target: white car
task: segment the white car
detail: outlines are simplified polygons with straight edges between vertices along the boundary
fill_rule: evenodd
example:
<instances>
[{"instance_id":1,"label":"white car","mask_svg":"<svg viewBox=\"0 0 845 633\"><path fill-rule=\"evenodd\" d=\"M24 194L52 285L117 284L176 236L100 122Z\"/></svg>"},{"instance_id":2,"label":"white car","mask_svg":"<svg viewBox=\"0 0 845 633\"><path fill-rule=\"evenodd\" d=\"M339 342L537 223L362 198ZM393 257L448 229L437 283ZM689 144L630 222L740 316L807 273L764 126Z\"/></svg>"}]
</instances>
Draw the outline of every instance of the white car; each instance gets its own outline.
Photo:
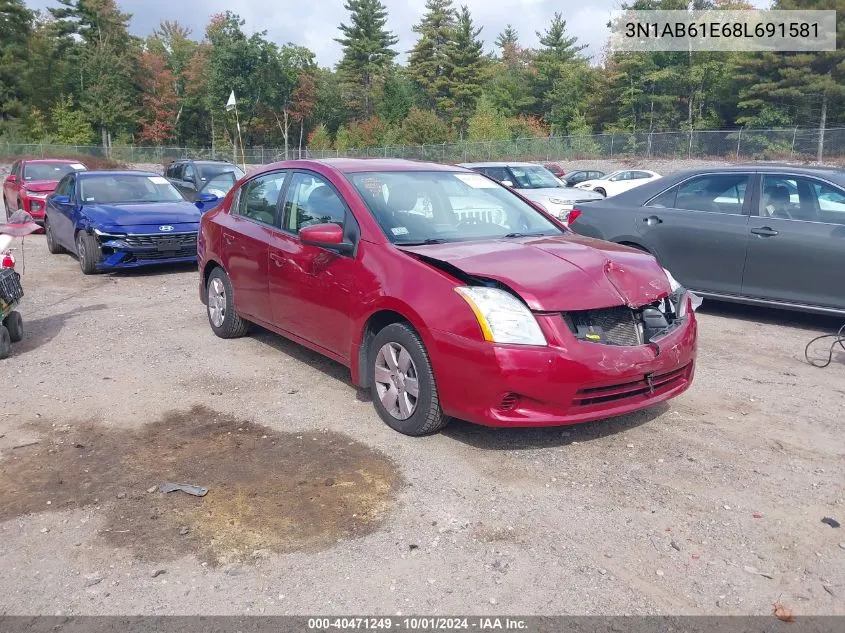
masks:
<instances>
[{"instance_id":1,"label":"white car","mask_svg":"<svg viewBox=\"0 0 845 633\"><path fill-rule=\"evenodd\" d=\"M520 194L542 206L550 214L566 223L574 206L583 203L602 199L602 196L596 193L570 188L542 165L525 162L488 162L484 163L464 163L459 166L484 174L510 188L517 190Z\"/></svg>"},{"instance_id":2,"label":"white car","mask_svg":"<svg viewBox=\"0 0 845 633\"><path fill-rule=\"evenodd\" d=\"M618 170L599 179L587 180L576 185L575 188L589 191L593 191L605 197L610 197L652 181L661 177L661 175L653 171L645 170Z\"/></svg>"}]
</instances>

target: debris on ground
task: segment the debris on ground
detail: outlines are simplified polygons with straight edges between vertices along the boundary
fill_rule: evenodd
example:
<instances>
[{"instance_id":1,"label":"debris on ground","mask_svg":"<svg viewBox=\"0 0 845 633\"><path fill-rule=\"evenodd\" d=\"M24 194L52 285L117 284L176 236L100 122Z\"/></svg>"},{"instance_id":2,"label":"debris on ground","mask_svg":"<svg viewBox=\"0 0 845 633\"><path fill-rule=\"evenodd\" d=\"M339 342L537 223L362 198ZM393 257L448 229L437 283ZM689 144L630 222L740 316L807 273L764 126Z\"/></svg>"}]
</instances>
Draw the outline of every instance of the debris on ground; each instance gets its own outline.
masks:
<instances>
[{"instance_id":1,"label":"debris on ground","mask_svg":"<svg viewBox=\"0 0 845 633\"><path fill-rule=\"evenodd\" d=\"M12 450L24 448L35 445L40 443L40 440L34 440L27 442L23 443L12 446Z\"/></svg>"},{"instance_id":2,"label":"debris on ground","mask_svg":"<svg viewBox=\"0 0 845 633\"><path fill-rule=\"evenodd\" d=\"M166 570L162 569L156 569L151 573L152 578L156 578L161 575L166 573Z\"/></svg>"},{"instance_id":3,"label":"debris on ground","mask_svg":"<svg viewBox=\"0 0 845 633\"><path fill-rule=\"evenodd\" d=\"M98 584L104 580L104 577L101 572L95 572L85 576L85 586L90 587Z\"/></svg>"},{"instance_id":4,"label":"debris on ground","mask_svg":"<svg viewBox=\"0 0 845 633\"><path fill-rule=\"evenodd\" d=\"M755 566L746 565L743 569L747 572L755 575L759 575L769 579L773 579L774 578L771 573L763 572L759 571Z\"/></svg>"},{"instance_id":5,"label":"debris on ground","mask_svg":"<svg viewBox=\"0 0 845 633\"><path fill-rule=\"evenodd\" d=\"M791 609L777 602L772 604L774 608L773 615L780 620L784 622L793 622L794 618Z\"/></svg>"},{"instance_id":6,"label":"debris on ground","mask_svg":"<svg viewBox=\"0 0 845 633\"><path fill-rule=\"evenodd\" d=\"M833 597L836 597L836 594L833 588L829 585L824 584L826 585L823 585L823 589L830 595Z\"/></svg>"},{"instance_id":7,"label":"debris on ground","mask_svg":"<svg viewBox=\"0 0 845 633\"><path fill-rule=\"evenodd\" d=\"M193 496L203 497L208 493L208 489L197 485L189 484L184 484L165 482L158 487L160 492L168 493L176 491L181 491Z\"/></svg>"},{"instance_id":8,"label":"debris on ground","mask_svg":"<svg viewBox=\"0 0 845 633\"><path fill-rule=\"evenodd\" d=\"M676 541L672 540L670 543L671 547L677 551L681 551L681 547L680 546Z\"/></svg>"},{"instance_id":9,"label":"debris on ground","mask_svg":"<svg viewBox=\"0 0 845 633\"><path fill-rule=\"evenodd\" d=\"M832 527L833 528L838 528L840 527L840 523L835 519L831 517L825 517L820 521Z\"/></svg>"},{"instance_id":10,"label":"debris on ground","mask_svg":"<svg viewBox=\"0 0 845 633\"><path fill-rule=\"evenodd\" d=\"M180 535L184 535L183 536L188 534L190 530L189 529L187 526L182 526L180 529Z\"/></svg>"}]
</instances>

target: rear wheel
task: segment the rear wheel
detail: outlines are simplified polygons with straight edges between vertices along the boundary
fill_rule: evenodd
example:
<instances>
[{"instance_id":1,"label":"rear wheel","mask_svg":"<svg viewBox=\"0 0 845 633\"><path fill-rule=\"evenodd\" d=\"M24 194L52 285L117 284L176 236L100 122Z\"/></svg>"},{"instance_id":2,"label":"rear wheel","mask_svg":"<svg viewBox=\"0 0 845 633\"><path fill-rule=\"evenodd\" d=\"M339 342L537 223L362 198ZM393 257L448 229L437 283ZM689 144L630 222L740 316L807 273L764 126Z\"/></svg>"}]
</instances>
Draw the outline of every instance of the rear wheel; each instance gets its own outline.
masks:
<instances>
[{"instance_id":1,"label":"rear wheel","mask_svg":"<svg viewBox=\"0 0 845 633\"><path fill-rule=\"evenodd\" d=\"M11 342L19 342L23 339L24 335L23 321L20 313L16 311L11 311L4 320L3 324L8 331Z\"/></svg>"},{"instance_id":2,"label":"rear wheel","mask_svg":"<svg viewBox=\"0 0 845 633\"><path fill-rule=\"evenodd\" d=\"M49 221L45 216L45 224L44 224L46 236L46 240L49 253L54 254L60 254L64 252L64 248L61 247L55 239Z\"/></svg>"},{"instance_id":3,"label":"rear wheel","mask_svg":"<svg viewBox=\"0 0 845 633\"><path fill-rule=\"evenodd\" d=\"M209 276L206 289L207 293L206 300L209 322L212 329L217 336L223 338L236 338L244 336L248 331L250 324L237 313L233 300L233 290L231 282L227 274L223 269L218 267L213 270Z\"/></svg>"},{"instance_id":4,"label":"rear wheel","mask_svg":"<svg viewBox=\"0 0 845 633\"><path fill-rule=\"evenodd\" d=\"M385 326L375 337L370 348L369 360L372 376L373 403L379 415L386 424L398 432L412 436L427 435L441 430L450 420L442 411L430 361L422 340L412 328L402 322Z\"/></svg>"},{"instance_id":5,"label":"rear wheel","mask_svg":"<svg viewBox=\"0 0 845 633\"><path fill-rule=\"evenodd\" d=\"M86 275L91 275L97 273L96 264L100 257L100 249L95 237L83 231L78 231L76 238L77 255L82 272Z\"/></svg>"},{"instance_id":6,"label":"rear wheel","mask_svg":"<svg viewBox=\"0 0 845 633\"><path fill-rule=\"evenodd\" d=\"M11 349L11 342L10 333L4 325L0 325L0 359L5 359L10 355Z\"/></svg>"}]
</instances>

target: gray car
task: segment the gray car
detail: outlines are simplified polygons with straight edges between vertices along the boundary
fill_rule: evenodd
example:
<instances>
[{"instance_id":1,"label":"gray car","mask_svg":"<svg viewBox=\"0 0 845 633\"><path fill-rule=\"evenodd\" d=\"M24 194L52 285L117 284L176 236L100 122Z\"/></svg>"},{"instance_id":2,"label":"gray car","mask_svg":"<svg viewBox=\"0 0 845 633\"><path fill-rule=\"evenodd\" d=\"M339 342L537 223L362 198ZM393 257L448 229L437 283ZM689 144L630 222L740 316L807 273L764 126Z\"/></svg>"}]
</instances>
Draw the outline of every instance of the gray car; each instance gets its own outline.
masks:
<instances>
[{"instance_id":1,"label":"gray car","mask_svg":"<svg viewBox=\"0 0 845 633\"><path fill-rule=\"evenodd\" d=\"M542 165L526 162L486 162L484 163L465 163L458 165L482 173L507 186L514 189L527 198L540 204L546 211L564 222L568 222L569 215L574 205L603 199L603 196L594 192L570 188Z\"/></svg>"},{"instance_id":2,"label":"gray car","mask_svg":"<svg viewBox=\"0 0 845 633\"><path fill-rule=\"evenodd\" d=\"M682 285L706 297L822 313L845 314L845 170L761 164L678 172L606 200L585 205L571 228L581 234L624 244L652 253Z\"/></svg>"}]
</instances>

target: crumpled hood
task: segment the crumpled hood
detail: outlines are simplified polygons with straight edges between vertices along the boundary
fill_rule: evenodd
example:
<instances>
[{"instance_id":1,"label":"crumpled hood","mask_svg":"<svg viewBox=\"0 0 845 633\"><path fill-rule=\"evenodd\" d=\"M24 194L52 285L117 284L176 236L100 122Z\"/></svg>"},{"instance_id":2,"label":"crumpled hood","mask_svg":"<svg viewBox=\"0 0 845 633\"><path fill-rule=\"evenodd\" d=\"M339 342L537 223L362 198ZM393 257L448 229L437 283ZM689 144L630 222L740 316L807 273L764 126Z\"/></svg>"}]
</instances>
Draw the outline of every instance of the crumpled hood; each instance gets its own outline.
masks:
<instances>
[{"instance_id":1,"label":"crumpled hood","mask_svg":"<svg viewBox=\"0 0 845 633\"><path fill-rule=\"evenodd\" d=\"M202 214L196 206L186 201L178 201L165 203L100 205L84 205L83 214L91 220L92 225L98 225L118 227L150 225L157 225L195 224L199 223Z\"/></svg>"},{"instance_id":2,"label":"crumpled hood","mask_svg":"<svg viewBox=\"0 0 845 633\"><path fill-rule=\"evenodd\" d=\"M599 200L604 198L601 195L590 191L583 191L572 188L562 188L553 188L531 189L518 190L520 194L527 198L541 203L549 198L553 198L568 201Z\"/></svg>"},{"instance_id":3,"label":"crumpled hood","mask_svg":"<svg viewBox=\"0 0 845 633\"><path fill-rule=\"evenodd\" d=\"M626 247L581 236L565 236L507 239L473 242L462 242L399 248L422 257L445 262L471 276L489 278L503 283L519 294L533 311L562 311L595 309L623 305L638 307L657 301L671 293L670 284L663 269L652 256Z\"/></svg>"},{"instance_id":4,"label":"crumpled hood","mask_svg":"<svg viewBox=\"0 0 845 633\"><path fill-rule=\"evenodd\" d=\"M29 192L42 193L49 193L54 191L58 184L59 180L51 180L47 181L26 181L24 184L25 190Z\"/></svg>"}]
</instances>

